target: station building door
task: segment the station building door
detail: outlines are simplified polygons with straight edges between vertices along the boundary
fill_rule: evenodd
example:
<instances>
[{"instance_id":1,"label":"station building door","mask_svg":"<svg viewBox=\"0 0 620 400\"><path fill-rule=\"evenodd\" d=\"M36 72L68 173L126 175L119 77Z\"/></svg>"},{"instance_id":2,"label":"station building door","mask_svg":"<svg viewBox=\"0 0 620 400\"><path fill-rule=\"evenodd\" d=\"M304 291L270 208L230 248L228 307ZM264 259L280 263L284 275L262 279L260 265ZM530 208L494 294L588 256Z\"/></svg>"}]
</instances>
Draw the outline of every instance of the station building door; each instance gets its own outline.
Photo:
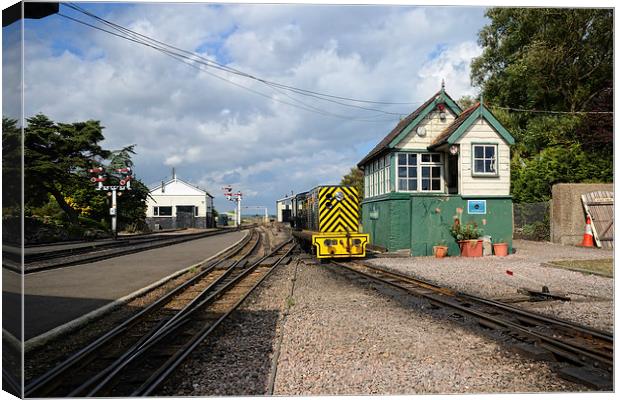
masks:
<instances>
[{"instance_id":1,"label":"station building door","mask_svg":"<svg viewBox=\"0 0 620 400\"><path fill-rule=\"evenodd\" d=\"M195 206L176 206L176 228L195 228Z\"/></svg>"}]
</instances>

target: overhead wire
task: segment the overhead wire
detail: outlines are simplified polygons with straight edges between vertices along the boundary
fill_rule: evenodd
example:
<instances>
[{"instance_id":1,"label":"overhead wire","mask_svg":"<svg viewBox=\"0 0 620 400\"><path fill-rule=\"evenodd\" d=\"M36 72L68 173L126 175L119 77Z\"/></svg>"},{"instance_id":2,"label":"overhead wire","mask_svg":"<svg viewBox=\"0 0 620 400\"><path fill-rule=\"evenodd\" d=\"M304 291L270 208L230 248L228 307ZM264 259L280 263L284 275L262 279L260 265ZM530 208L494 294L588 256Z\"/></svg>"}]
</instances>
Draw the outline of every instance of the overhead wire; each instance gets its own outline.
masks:
<instances>
[{"instance_id":1,"label":"overhead wire","mask_svg":"<svg viewBox=\"0 0 620 400\"><path fill-rule=\"evenodd\" d=\"M84 25L107 33L136 43L144 45L171 57L188 65L200 71L213 77L238 87L274 101L311 112L317 113L326 116L355 121L366 122L382 122L393 121L395 118L375 119L370 119L372 116L363 117L349 116L337 114L308 105L303 106L285 101L243 85L225 78L194 64L195 63L203 65L201 62L178 54L167 49L156 46L131 37L108 30L62 13L56 13L62 17ZM293 98L294 101L300 102L299 100Z\"/></svg>"},{"instance_id":2,"label":"overhead wire","mask_svg":"<svg viewBox=\"0 0 620 400\"><path fill-rule=\"evenodd\" d=\"M349 107L357 108L369 111L373 111L396 116L401 116L407 114L400 112L392 112L379 109L344 103L333 99L343 100L360 103L391 105L407 105L422 104L422 102L388 102L358 99L347 97L328 94L295 87L261 78L237 69L221 64L214 60L205 57L197 53L186 50L169 44L140 33L134 31L98 16L72 3L66 3L67 6L113 28L124 32L134 37L139 37L149 42L164 46L186 54L191 57L197 58L207 63L207 66L214 68L223 70L247 78L255 80L269 86L291 91L300 95L312 97L320 100L327 101L344 106Z\"/></svg>"},{"instance_id":3,"label":"overhead wire","mask_svg":"<svg viewBox=\"0 0 620 400\"><path fill-rule=\"evenodd\" d=\"M489 107L499 109L518 112L542 113L555 114L613 114L613 111L559 111L545 110L525 109L506 107L499 106L493 105L489 105Z\"/></svg>"},{"instance_id":4,"label":"overhead wire","mask_svg":"<svg viewBox=\"0 0 620 400\"><path fill-rule=\"evenodd\" d=\"M401 118L409 113L394 112L352 104L348 104L338 100L372 104L393 105L405 105L422 104L422 102L388 102L358 99L328 94L295 87L261 78L223 64L194 52L177 47L132 30L98 16L73 3L62 3L69 8L88 16L117 31L115 32L99 27L73 17L60 13L58 15L118 37L152 48L195 68L209 75L233 85L249 91L253 93L287 105L323 115L352 120L370 122L378 122L391 121L396 118L375 119L380 115L360 117L340 115L311 105L289 95L285 90L296 94L349 107L355 108ZM197 66L193 63L257 81L298 104L287 102L225 78ZM558 111L526 109L489 105L492 108L518 112L558 114L613 114L613 111ZM371 120L363 118L376 118Z\"/></svg>"}]
</instances>

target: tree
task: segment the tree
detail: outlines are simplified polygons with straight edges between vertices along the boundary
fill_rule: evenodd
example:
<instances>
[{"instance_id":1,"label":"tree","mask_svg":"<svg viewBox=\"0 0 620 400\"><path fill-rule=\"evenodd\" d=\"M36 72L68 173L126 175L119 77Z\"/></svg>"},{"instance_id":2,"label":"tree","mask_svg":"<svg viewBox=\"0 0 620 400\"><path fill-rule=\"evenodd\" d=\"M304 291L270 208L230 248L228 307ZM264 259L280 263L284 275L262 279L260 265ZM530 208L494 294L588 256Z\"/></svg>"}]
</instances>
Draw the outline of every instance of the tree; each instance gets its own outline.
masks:
<instances>
[{"instance_id":1,"label":"tree","mask_svg":"<svg viewBox=\"0 0 620 400\"><path fill-rule=\"evenodd\" d=\"M3 215L11 214L16 216L20 214L21 201L21 131L17 125L17 120L3 117L2 124L2 185Z\"/></svg>"},{"instance_id":2,"label":"tree","mask_svg":"<svg viewBox=\"0 0 620 400\"><path fill-rule=\"evenodd\" d=\"M481 87L485 102L491 105L518 109L547 111L543 113L527 112L510 112L499 109L492 109L500 121L517 139L512 152L512 191L515 201L538 201L550 199L552 184L560 182L609 182L613 180L613 114L586 114L581 112L601 111L608 112L613 110L613 9L533 9L491 8L485 14L492 21L479 32L479 43L484 49L482 55L472 61L472 84Z\"/></svg>"},{"instance_id":3,"label":"tree","mask_svg":"<svg viewBox=\"0 0 620 400\"><path fill-rule=\"evenodd\" d=\"M462 110L465 110L475 104L477 100L473 97L468 95L464 95L456 101L459 106Z\"/></svg>"},{"instance_id":4,"label":"tree","mask_svg":"<svg viewBox=\"0 0 620 400\"><path fill-rule=\"evenodd\" d=\"M117 185L122 176L116 169L134 166L130 155L135 154L133 145L117 151L110 151L102 148L99 144L104 138L100 122L92 120L68 124L54 122L44 115L39 114L27 120L28 124L25 130L24 156L25 170L24 188L27 208L44 207L50 202L50 194L66 216L70 224L78 225L81 217L107 221L110 201L105 192L95 190L95 185L90 181L91 175L87 170L94 167L105 166L108 177L106 184ZM138 180L131 180L132 191L125 191L119 199L119 212L118 216L119 228L131 223L144 221L146 206L145 201L149 193L148 188Z\"/></svg>"},{"instance_id":5,"label":"tree","mask_svg":"<svg viewBox=\"0 0 620 400\"><path fill-rule=\"evenodd\" d=\"M39 204L47 200L47 193L52 195L71 223L78 224L78 213L67 202L62 192L68 193L70 187L86 185L85 178L75 172L87 169L96 157L106 158L110 153L97 144L104 139L102 132L103 128L98 121L91 120L69 124L55 123L43 114L39 114L26 120L28 124L25 129L24 152L25 174L24 185L25 197L30 205Z\"/></svg>"},{"instance_id":6,"label":"tree","mask_svg":"<svg viewBox=\"0 0 620 400\"><path fill-rule=\"evenodd\" d=\"M363 198L364 186L364 174L362 170L357 167L352 167L349 173L343 176L340 183L342 185L346 185L351 186L357 189L359 201L361 202Z\"/></svg>"}]
</instances>

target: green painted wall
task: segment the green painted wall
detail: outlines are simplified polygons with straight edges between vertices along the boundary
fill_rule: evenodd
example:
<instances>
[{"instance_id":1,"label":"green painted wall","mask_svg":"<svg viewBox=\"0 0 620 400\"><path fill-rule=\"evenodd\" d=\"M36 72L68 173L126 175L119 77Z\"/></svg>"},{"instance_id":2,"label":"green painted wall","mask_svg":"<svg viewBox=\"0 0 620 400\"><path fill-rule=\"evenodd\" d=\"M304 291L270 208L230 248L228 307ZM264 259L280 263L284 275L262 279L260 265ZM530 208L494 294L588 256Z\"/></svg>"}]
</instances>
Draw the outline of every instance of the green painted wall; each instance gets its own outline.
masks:
<instances>
[{"instance_id":1,"label":"green painted wall","mask_svg":"<svg viewBox=\"0 0 620 400\"><path fill-rule=\"evenodd\" d=\"M405 193L390 193L362 201L362 224L364 233L370 234L370 243L384 247L391 251L410 248L411 239L409 225L411 218L410 195ZM379 218L373 219L373 215Z\"/></svg>"},{"instance_id":2,"label":"green painted wall","mask_svg":"<svg viewBox=\"0 0 620 400\"><path fill-rule=\"evenodd\" d=\"M483 230L485 235L490 235L495 242L500 240L508 242L512 250L512 199L508 197L463 197L459 195L428 195L397 193L391 193L380 197L364 200L362 204L362 223L364 231L371 235L371 243L385 247L390 251L409 248L413 256L432 255L432 247L445 240L449 248L449 255L459 255L458 245L450 234L449 230L457 213L458 208L463 209L460 221L464 224L472 221L477 223ZM467 199L486 199L487 209L486 215L468 215L467 210ZM378 211L378 219L374 220L370 218L372 210Z\"/></svg>"}]
</instances>

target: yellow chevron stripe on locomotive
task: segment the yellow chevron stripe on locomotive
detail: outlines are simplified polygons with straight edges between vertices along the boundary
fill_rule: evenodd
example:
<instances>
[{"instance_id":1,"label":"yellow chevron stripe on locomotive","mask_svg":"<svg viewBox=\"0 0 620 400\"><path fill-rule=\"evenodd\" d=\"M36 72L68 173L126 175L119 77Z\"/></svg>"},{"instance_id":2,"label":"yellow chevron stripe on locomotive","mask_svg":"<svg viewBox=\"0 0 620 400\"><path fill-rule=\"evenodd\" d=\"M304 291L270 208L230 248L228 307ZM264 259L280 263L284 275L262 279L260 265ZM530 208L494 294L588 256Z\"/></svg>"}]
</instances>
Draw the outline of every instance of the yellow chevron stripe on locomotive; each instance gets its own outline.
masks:
<instances>
[{"instance_id":1,"label":"yellow chevron stripe on locomotive","mask_svg":"<svg viewBox=\"0 0 620 400\"><path fill-rule=\"evenodd\" d=\"M356 189L352 187L339 185L319 186L306 193L299 195L297 200L302 204L294 209L298 230L293 232L294 236L314 250L317 258L337 258L366 257L366 247L369 241L369 235L360 232L359 227L360 211L358 194Z\"/></svg>"},{"instance_id":2,"label":"yellow chevron stripe on locomotive","mask_svg":"<svg viewBox=\"0 0 620 400\"><path fill-rule=\"evenodd\" d=\"M359 203L356 189L352 187L342 186L328 186L319 188L319 232L358 232L359 218Z\"/></svg>"}]
</instances>

